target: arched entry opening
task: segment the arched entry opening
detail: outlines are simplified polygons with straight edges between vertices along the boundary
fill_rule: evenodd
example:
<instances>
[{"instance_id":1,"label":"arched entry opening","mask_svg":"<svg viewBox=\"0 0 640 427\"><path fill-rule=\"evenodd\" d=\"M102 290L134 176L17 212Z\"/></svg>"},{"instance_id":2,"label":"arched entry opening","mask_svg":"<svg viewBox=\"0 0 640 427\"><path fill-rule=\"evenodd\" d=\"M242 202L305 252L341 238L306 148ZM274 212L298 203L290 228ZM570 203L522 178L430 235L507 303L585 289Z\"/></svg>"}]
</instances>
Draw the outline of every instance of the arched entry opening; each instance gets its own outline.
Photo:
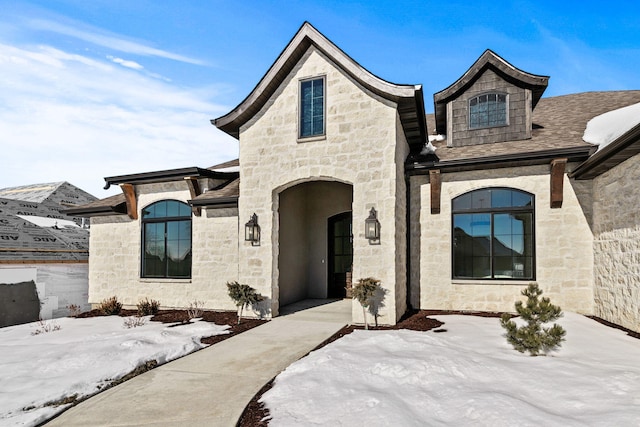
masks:
<instances>
[{"instance_id":1,"label":"arched entry opening","mask_svg":"<svg viewBox=\"0 0 640 427\"><path fill-rule=\"evenodd\" d=\"M352 243L351 238L351 215L353 196L353 189L351 185L333 181L313 181L295 185L281 192L279 196L278 280L279 296L279 303L281 307L304 299L344 297L344 281L351 268Z\"/></svg>"}]
</instances>

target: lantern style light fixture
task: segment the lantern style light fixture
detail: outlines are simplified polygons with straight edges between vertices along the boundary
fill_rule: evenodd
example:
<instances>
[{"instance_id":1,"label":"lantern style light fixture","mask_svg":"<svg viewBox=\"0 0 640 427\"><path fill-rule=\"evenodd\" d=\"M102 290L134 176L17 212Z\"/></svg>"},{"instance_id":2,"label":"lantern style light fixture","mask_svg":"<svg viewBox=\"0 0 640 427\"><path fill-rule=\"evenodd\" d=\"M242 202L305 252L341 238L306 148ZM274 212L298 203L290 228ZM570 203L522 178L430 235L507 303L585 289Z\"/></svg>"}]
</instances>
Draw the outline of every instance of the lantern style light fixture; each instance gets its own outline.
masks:
<instances>
[{"instance_id":1,"label":"lantern style light fixture","mask_svg":"<svg viewBox=\"0 0 640 427\"><path fill-rule=\"evenodd\" d=\"M365 237L371 243L379 241L380 237L380 224L377 218L377 214L376 209L372 207L369 213L369 217L365 221Z\"/></svg>"},{"instance_id":2,"label":"lantern style light fixture","mask_svg":"<svg viewBox=\"0 0 640 427\"><path fill-rule=\"evenodd\" d=\"M250 241L253 247L259 245L260 239L260 227L258 223L258 216L254 213L250 218L250 219L245 225L245 241Z\"/></svg>"}]
</instances>

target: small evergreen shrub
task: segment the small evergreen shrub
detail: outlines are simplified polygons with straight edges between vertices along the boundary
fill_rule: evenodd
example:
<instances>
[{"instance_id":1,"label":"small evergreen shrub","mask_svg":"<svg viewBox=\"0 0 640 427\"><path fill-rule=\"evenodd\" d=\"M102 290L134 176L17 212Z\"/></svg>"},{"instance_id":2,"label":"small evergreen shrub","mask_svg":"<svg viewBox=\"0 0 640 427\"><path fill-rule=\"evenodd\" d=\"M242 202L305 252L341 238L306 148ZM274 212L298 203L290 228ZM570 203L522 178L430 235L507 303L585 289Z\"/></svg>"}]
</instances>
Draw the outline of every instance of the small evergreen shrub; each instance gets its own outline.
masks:
<instances>
[{"instance_id":1,"label":"small evergreen shrub","mask_svg":"<svg viewBox=\"0 0 640 427\"><path fill-rule=\"evenodd\" d=\"M99 309L106 315L118 315L122 308L122 304L118 301L116 295L111 297L103 300L100 304Z\"/></svg>"},{"instance_id":2,"label":"small evergreen shrub","mask_svg":"<svg viewBox=\"0 0 640 427\"><path fill-rule=\"evenodd\" d=\"M362 307L365 325L365 329L368 329L368 323L366 313L366 309L373 304L373 300L380 286L380 280L370 277L359 279L357 283L352 288L352 298L357 300ZM377 325L377 318L376 323Z\"/></svg>"},{"instance_id":3,"label":"small evergreen shrub","mask_svg":"<svg viewBox=\"0 0 640 427\"><path fill-rule=\"evenodd\" d=\"M566 332L560 325L554 323L552 327L543 327L543 324L557 320L563 315L560 307L551 304L549 298L539 298L543 293L535 283L531 283L521 294L527 298L526 305L521 301L515 302L515 307L518 314L528 324L518 327L515 321L510 319L510 314L504 313L501 319L501 326L505 329L507 341L518 351L522 353L527 352L532 356L543 355L560 347Z\"/></svg>"},{"instance_id":4,"label":"small evergreen shrub","mask_svg":"<svg viewBox=\"0 0 640 427\"><path fill-rule=\"evenodd\" d=\"M151 299L146 298L139 301L137 305L137 311L138 316L154 315L158 313L160 305L159 301Z\"/></svg>"},{"instance_id":5,"label":"small evergreen shrub","mask_svg":"<svg viewBox=\"0 0 640 427\"><path fill-rule=\"evenodd\" d=\"M236 281L227 283L228 291L229 296L235 303L238 308L239 306L238 324L240 324L242 318L244 307L260 302L264 299L255 289L248 285L244 284L240 284Z\"/></svg>"}]
</instances>

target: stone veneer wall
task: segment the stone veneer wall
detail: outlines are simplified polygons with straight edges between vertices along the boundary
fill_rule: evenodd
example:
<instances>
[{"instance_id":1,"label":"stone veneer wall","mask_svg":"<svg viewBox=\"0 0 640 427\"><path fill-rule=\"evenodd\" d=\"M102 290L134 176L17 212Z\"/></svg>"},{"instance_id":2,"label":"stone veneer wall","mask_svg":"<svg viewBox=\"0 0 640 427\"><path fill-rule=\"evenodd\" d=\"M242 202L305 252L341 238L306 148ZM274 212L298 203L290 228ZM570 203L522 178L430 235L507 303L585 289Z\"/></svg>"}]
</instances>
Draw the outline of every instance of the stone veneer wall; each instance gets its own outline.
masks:
<instances>
[{"instance_id":1,"label":"stone veneer wall","mask_svg":"<svg viewBox=\"0 0 640 427\"><path fill-rule=\"evenodd\" d=\"M404 164L403 149L398 149L396 144L406 144L398 133L396 125L398 118L395 104L375 96L346 75L327 57L312 46L308 50L260 112L240 129L240 155L241 181L239 206L240 222L244 223L254 212L258 215L262 236L260 246L252 246L241 241L239 251L240 265L239 276L241 282L249 284L271 299L267 303L272 315L277 315L279 307L279 277L278 264L279 226L278 213L280 192L298 183L322 180L342 182L353 186L353 247L354 251L353 280L369 276L378 277L387 290L386 305L378 318L381 323L393 324L404 307L396 304L405 286L404 271L402 256L395 256L403 243L396 240L401 233L396 224L399 180L402 175L399 170ZM326 136L297 140L299 79L326 76ZM364 223L372 206L377 210L382 232L380 245L371 245L364 237ZM353 316L355 322L362 322L361 308L354 301Z\"/></svg>"},{"instance_id":2,"label":"stone veneer wall","mask_svg":"<svg viewBox=\"0 0 640 427\"><path fill-rule=\"evenodd\" d=\"M193 301L203 301L205 308L234 310L235 306L227 295L226 282L238 279L238 225L237 209L203 209L201 217L192 216L192 279L149 279L140 277L141 249L141 220L131 220L127 215L101 216L91 218L89 273L89 302L95 305L104 299L116 295L126 306L133 306L146 297L158 300L162 307L188 307ZM139 218L141 208L157 201L171 199L185 202L192 198L184 182L136 186Z\"/></svg>"},{"instance_id":3,"label":"stone veneer wall","mask_svg":"<svg viewBox=\"0 0 640 427\"><path fill-rule=\"evenodd\" d=\"M638 186L640 179L640 155L636 155L594 179L594 242L593 246L595 262L595 314L604 319L636 331L640 331L640 197Z\"/></svg>"},{"instance_id":4,"label":"stone veneer wall","mask_svg":"<svg viewBox=\"0 0 640 427\"><path fill-rule=\"evenodd\" d=\"M492 311L513 311L515 300L521 298L520 292L530 281L497 281L452 280L451 275L452 267L451 232L452 226L451 201L454 197L472 190L489 187L509 187L526 191L535 195L536 276L535 280L547 296L564 310L593 314L593 272L592 233L579 199L589 200L588 190L581 186L575 186L565 175L563 207L559 209L550 209L550 188L549 165L516 168L510 168L442 174L441 213L432 215L430 211L430 187L427 176L415 176L411 178L411 247L411 304L424 309L446 309Z\"/></svg>"}]
</instances>

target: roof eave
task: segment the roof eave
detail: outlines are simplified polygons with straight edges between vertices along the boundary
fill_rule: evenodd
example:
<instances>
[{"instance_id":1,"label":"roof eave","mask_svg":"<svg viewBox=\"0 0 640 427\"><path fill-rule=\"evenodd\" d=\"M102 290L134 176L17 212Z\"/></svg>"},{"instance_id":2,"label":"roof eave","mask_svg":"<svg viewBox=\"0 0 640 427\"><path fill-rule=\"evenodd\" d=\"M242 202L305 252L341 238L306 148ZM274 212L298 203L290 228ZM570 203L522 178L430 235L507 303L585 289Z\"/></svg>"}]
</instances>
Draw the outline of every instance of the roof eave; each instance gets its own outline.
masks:
<instances>
[{"instance_id":1,"label":"roof eave","mask_svg":"<svg viewBox=\"0 0 640 427\"><path fill-rule=\"evenodd\" d=\"M239 175L239 172L219 172L197 167L185 168L134 174L109 177L105 177L106 184L104 188L107 189L113 184L117 185L122 184L146 184L168 182L184 179L186 177L222 179L227 179Z\"/></svg>"},{"instance_id":2,"label":"roof eave","mask_svg":"<svg viewBox=\"0 0 640 427\"><path fill-rule=\"evenodd\" d=\"M591 179L596 177L607 171L635 155L640 154L640 123L639 123L619 137L614 141L592 155L571 172L570 177L580 180Z\"/></svg>"}]
</instances>

